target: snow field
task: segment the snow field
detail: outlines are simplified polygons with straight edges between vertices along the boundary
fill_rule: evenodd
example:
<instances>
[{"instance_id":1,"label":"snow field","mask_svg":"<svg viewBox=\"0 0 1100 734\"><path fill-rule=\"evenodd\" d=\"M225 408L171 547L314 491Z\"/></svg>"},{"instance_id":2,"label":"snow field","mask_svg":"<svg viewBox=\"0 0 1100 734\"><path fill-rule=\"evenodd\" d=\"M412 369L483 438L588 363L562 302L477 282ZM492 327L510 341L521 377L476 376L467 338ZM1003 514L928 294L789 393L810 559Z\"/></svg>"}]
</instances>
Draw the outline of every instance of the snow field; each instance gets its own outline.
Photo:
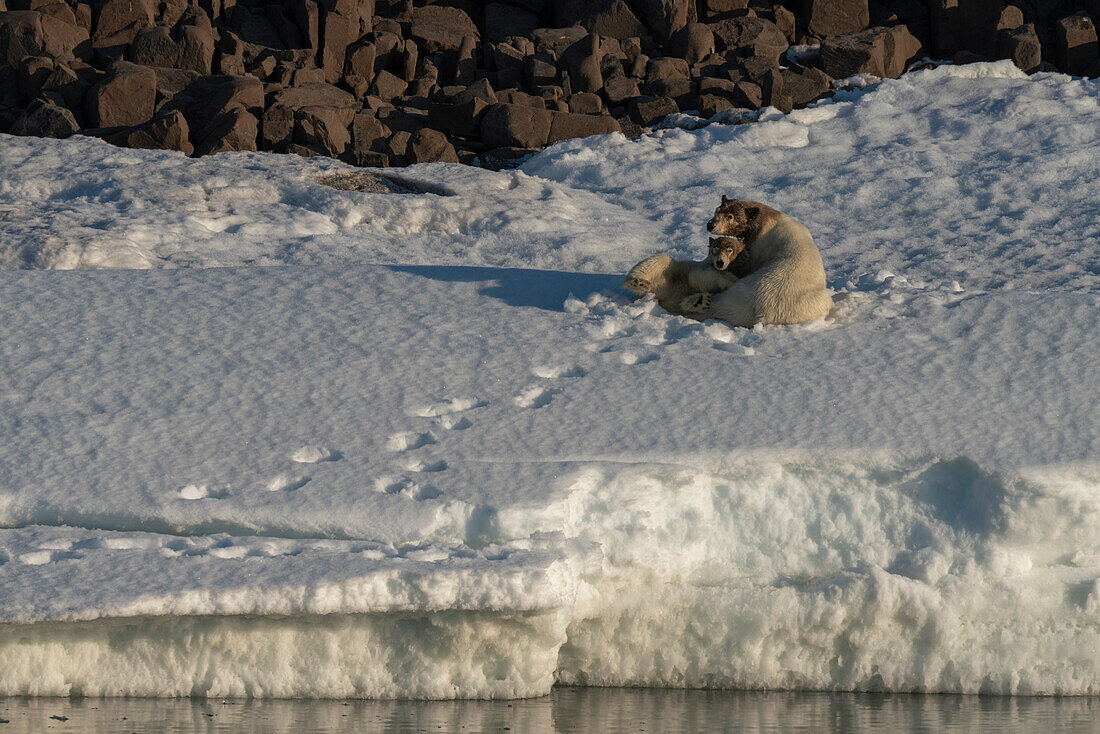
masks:
<instances>
[{"instance_id":1,"label":"snow field","mask_svg":"<svg viewBox=\"0 0 1100 734\"><path fill-rule=\"evenodd\" d=\"M349 171L335 162L236 153L191 160L168 153L119 150L81 137L59 142L0 136L0 267L0 287L0 659L0 694L400 697L516 697L546 694L553 683L1055 694L1095 694L1100 683L1100 409L1096 122L1097 83L1050 74L1025 78L1000 62L912 74L784 117L765 112L756 124L668 130L633 141L616 135L555 145L511 173L432 164L400 172L403 194L364 193L316 183ZM624 270L655 250L701 255L705 222L721 193L763 199L807 223L821 249L836 298L830 318L799 327L738 329L674 317L617 289ZM42 273L41 269L147 268L167 270Z\"/></svg>"}]
</instances>

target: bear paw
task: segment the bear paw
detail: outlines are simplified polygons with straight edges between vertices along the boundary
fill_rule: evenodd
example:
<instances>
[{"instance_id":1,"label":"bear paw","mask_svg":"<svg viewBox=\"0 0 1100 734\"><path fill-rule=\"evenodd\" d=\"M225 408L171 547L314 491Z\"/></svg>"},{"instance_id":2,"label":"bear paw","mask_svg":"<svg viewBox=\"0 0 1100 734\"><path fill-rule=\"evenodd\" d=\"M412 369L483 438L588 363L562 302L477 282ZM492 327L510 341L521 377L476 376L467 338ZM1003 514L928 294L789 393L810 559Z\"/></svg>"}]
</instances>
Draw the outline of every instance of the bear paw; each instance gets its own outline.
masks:
<instances>
[{"instance_id":1,"label":"bear paw","mask_svg":"<svg viewBox=\"0 0 1100 734\"><path fill-rule=\"evenodd\" d=\"M635 277L629 277L623 282L623 287L639 297L645 296L653 290L652 285L649 281L643 278Z\"/></svg>"},{"instance_id":2,"label":"bear paw","mask_svg":"<svg viewBox=\"0 0 1100 734\"><path fill-rule=\"evenodd\" d=\"M681 301L680 306L683 311L687 313L701 313L709 311L711 309L713 298L712 294L706 293L697 293L686 297Z\"/></svg>"}]
</instances>

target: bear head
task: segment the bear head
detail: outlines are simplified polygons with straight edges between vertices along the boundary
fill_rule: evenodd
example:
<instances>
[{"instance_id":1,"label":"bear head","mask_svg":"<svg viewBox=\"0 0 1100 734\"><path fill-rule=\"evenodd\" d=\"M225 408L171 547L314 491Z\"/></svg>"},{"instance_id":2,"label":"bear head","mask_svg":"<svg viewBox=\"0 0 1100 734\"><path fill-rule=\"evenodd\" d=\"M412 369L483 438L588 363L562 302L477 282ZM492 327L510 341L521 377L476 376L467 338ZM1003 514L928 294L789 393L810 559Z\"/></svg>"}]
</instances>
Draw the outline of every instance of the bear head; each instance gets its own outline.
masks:
<instances>
[{"instance_id":1,"label":"bear head","mask_svg":"<svg viewBox=\"0 0 1100 734\"><path fill-rule=\"evenodd\" d=\"M744 240L736 237L722 236L709 239L708 261L716 270L729 272L739 278L745 277L751 270L750 254L746 247Z\"/></svg>"},{"instance_id":2,"label":"bear head","mask_svg":"<svg viewBox=\"0 0 1100 734\"><path fill-rule=\"evenodd\" d=\"M779 213L772 208L758 202L728 198L723 194L721 203L717 208L714 215L706 226L709 233L740 238L749 244L767 227L774 223Z\"/></svg>"}]
</instances>

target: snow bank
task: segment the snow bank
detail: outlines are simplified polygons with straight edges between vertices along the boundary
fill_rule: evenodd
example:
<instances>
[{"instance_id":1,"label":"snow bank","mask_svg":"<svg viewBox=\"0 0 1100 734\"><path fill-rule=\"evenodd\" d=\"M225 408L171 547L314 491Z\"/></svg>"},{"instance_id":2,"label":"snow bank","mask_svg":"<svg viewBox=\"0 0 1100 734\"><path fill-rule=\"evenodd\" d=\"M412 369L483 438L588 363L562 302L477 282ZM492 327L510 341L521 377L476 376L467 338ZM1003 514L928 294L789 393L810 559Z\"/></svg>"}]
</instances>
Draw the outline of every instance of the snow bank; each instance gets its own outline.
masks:
<instances>
[{"instance_id":1,"label":"snow bank","mask_svg":"<svg viewBox=\"0 0 1100 734\"><path fill-rule=\"evenodd\" d=\"M0 136L0 263L0 284L0 694L507 697L543 695L556 680L576 684L1086 694L1100 689L1100 331L1096 83L1047 74L1026 78L1002 64L916 73L784 117L765 112L756 124L667 131L631 142L617 135L556 145L507 174L446 165L419 166L363 188L414 193L372 193L318 184L318 177L350 173L335 162L233 153L192 160L168 153L119 150L80 137L60 142ZM736 329L674 317L617 289L624 269L653 250L700 253L705 219L721 193L763 198L807 222L821 247L837 298L830 318L800 327Z\"/></svg>"}]
</instances>

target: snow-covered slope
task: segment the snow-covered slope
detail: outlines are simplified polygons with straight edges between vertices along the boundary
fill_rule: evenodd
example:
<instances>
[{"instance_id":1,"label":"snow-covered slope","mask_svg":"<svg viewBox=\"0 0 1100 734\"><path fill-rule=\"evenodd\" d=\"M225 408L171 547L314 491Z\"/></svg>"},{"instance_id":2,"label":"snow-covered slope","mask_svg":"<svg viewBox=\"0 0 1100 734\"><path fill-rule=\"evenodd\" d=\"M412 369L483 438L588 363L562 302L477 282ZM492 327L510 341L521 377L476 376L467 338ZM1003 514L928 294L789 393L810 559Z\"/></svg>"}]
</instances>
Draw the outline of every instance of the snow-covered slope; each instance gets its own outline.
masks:
<instances>
[{"instance_id":1,"label":"snow-covered slope","mask_svg":"<svg viewBox=\"0 0 1100 734\"><path fill-rule=\"evenodd\" d=\"M488 697L541 695L554 683L1092 694L1100 689L1100 273L1098 230L1100 86L1056 75L1020 76L1009 63L918 73L787 116L746 125L667 131L631 142L617 135L555 145L512 173L433 164L392 173L407 193L344 191L317 183L318 177L359 175L333 162L237 153L192 160L168 153L119 150L81 137L59 142L0 136L0 262L14 269L0 276L0 551L0 693L69 694ZM809 224L822 251L837 303L829 320L799 327L736 329L674 317L617 289L623 270L656 250L700 254L706 218L722 193L766 200ZM175 268L58 273L41 268Z\"/></svg>"}]
</instances>

